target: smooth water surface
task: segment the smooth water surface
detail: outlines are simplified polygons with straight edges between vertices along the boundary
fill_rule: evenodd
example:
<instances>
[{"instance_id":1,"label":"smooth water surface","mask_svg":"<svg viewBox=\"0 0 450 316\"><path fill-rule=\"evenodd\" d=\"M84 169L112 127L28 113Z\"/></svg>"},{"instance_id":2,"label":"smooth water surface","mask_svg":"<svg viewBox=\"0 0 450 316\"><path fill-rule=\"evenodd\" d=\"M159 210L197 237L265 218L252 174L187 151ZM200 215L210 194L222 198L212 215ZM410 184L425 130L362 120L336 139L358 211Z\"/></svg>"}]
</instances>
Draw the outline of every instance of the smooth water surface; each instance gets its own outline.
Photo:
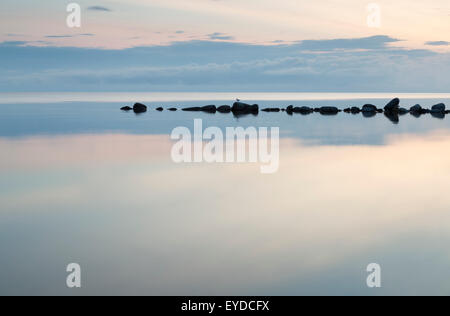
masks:
<instances>
[{"instance_id":1,"label":"smooth water surface","mask_svg":"<svg viewBox=\"0 0 450 316\"><path fill-rule=\"evenodd\" d=\"M401 116L397 125L381 114L371 118L343 113L333 116L263 113L241 117L225 114L154 111L155 106L184 106L231 103L230 99L215 100L204 96L170 100L153 96L137 100L131 95L113 103L108 95L78 100L74 96L64 95L52 100L24 95L16 102L3 94L0 106L0 294L34 294L259 295L340 294L369 295L392 294L450 294L450 281L446 278L450 260L450 196L447 191L450 184L450 118ZM177 125L192 128L194 118L202 118L204 126L280 127L280 164L278 172L268 175L260 173L259 164L177 164L172 161L170 133ZM383 107L390 97L350 95L329 98L280 96L276 99L262 95L246 101L264 106L309 105L334 105L341 108L369 103ZM401 104L408 108L417 103L428 107L439 102L450 104L450 97L443 95L407 95ZM82 266L82 288L74 291L66 287L66 265L74 261ZM366 287L367 265L373 262L382 266L382 289L370 289ZM136 101L146 102L150 110L140 115L122 112L118 108Z\"/></svg>"}]
</instances>

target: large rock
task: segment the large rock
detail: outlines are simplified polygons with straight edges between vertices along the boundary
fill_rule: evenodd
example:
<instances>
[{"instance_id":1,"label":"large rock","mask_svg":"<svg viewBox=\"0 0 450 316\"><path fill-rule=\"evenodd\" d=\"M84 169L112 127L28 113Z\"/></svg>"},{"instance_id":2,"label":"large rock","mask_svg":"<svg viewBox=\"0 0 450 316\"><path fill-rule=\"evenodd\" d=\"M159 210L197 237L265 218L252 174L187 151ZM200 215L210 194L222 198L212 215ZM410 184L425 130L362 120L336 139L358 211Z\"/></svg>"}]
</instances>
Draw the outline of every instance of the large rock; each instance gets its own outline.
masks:
<instances>
[{"instance_id":1,"label":"large rock","mask_svg":"<svg viewBox=\"0 0 450 316\"><path fill-rule=\"evenodd\" d=\"M133 107L133 111L136 113L143 113L147 111L147 106L143 104L139 103L135 103Z\"/></svg>"},{"instance_id":2,"label":"large rock","mask_svg":"<svg viewBox=\"0 0 450 316\"><path fill-rule=\"evenodd\" d=\"M258 113L259 109L259 106L256 104L252 105L240 102L235 102L232 107L232 112L237 113L244 113L242 114L251 113Z\"/></svg>"},{"instance_id":3,"label":"large rock","mask_svg":"<svg viewBox=\"0 0 450 316\"><path fill-rule=\"evenodd\" d=\"M384 111L387 112L398 112L399 110L400 99L396 98L392 100L384 107Z\"/></svg>"},{"instance_id":4,"label":"large rock","mask_svg":"<svg viewBox=\"0 0 450 316\"><path fill-rule=\"evenodd\" d=\"M378 110L376 106L371 104L367 104L363 106L361 111L367 113L376 113Z\"/></svg>"},{"instance_id":5,"label":"large rock","mask_svg":"<svg viewBox=\"0 0 450 316\"><path fill-rule=\"evenodd\" d=\"M445 113L446 109L446 108L445 104L441 103L439 104L435 104L437 105L432 106L431 112L434 113Z\"/></svg>"},{"instance_id":6,"label":"large rock","mask_svg":"<svg viewBox=\"0 0 450 316\"><path fill-rule=\"evenodd\" d=\"M352 107L350 110L351 113L353 114L357 114L361 112L361 109L357 107Z\"/></svg>"}]
</instances>

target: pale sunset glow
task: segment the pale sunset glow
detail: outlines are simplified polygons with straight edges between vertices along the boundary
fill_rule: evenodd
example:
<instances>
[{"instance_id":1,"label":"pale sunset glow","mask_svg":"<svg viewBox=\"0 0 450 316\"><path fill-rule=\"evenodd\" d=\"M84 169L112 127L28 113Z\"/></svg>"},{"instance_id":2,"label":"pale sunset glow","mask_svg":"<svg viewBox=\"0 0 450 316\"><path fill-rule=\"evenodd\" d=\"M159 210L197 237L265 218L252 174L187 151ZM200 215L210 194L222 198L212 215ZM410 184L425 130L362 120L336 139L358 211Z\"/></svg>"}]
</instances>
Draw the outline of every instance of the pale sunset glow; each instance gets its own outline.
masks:
<instances>
[{"instance_id":1,"label":"pale sunset glow","mask_svg":"<svg viewBox=\"0 0 450 316\"><path fill-rule=\"evenodd\" d=\"M266 0L111 0L99 0L96 4L97 10L93 9L92 1L78 0L82 8L82 28L72 30L65 26L66 6L69 2L59 1L24 1L4 0L1 5L0 26L3 32L0 36L1 41L21 40L30 41L30 45L43 45L117 48L165 44L175 41L209 40L212 34L220 33L222 40L245 43L271 44L282 41L290 43L302 40L367 37L380 34L403 40L398 46L413 48L425 48L427 42L450 41L450 2L443 0L419 1L399 0L395 1L381 0L376 2L353 0L346 1L328 0L321 1L289 0L276 1ZM367 27L367 6L371 3L375 3L381 7L381 26L377 28ZM87 36L49 38L48 36L76 35L80 33L95 35ZM434 50L449 51L450 46L444 47L427 47Z\"/></svg>"}]
</instances>

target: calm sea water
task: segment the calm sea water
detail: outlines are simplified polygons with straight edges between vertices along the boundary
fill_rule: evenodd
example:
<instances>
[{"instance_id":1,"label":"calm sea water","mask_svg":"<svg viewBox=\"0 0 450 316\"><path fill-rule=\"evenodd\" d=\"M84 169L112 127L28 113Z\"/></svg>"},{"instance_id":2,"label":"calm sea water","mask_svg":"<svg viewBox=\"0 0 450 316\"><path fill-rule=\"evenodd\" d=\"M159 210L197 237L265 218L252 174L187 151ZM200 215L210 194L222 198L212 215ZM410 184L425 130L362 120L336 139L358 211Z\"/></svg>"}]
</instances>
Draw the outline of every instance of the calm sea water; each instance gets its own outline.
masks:
<instances>
[{"instance_id":1,"label":"calm sea water","mask_svg":"<svg viewBox=\"0 0 450 316\"><path fill-rule=\"evenodd\" d=\"M405 114L396 125L383 115L367 118L360 115L341 114L334 116L263 113L241 117L225 114L154 111L155 106L176 107L211 104L230 104L235 97L264 106L308 105L344 107L372 103L382 107L393 97L399 96L406 108L418 103L428 107L441 101L450 106L450 95L413 94L131 94L0 94L0 294L44 294L256 295L344 294L355 295L406 294L450 294L450 281L446 278L450 261L450 197L447 193L450 182L450 116L439 120L428 115L417 118ZM203 119L204 126L280 127L280 168L275 174L261 175L258 164L174 164L170 155L172 144L169 135L177 125L192 128L194 118ZM82 289L76 290L66 288L66 265L74 261L82 266ZM379 263L382 268L382 289L369 289L366 285L368 263ZM149 112L139 115L121 112L119 107L141 101L150 106Z\"/></svg>"}]
</instances>

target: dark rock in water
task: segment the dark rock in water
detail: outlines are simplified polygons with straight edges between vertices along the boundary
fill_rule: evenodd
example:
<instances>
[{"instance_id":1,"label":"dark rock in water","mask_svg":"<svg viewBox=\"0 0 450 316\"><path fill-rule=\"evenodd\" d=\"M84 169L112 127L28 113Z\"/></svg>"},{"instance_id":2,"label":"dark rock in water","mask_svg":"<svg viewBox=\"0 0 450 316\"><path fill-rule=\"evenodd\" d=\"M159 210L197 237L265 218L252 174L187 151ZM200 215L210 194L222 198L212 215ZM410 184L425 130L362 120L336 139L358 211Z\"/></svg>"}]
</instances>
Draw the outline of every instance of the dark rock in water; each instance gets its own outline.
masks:
<instances>
[{"instance_id":1,"label":"dark rock in water","mask_svg":"<svg viewBox=\"0 0 450 316\"><path fill-rule=\"evenodd\" d=\"M313 112L313 109L309 107L305 106L301 106L303 107L295 107L291 110L295 113L299 113L303 115L305 115L309 114Z\"/></svg>"},{"instance_id":2,"label":"dark rock in water","mask_svg":"<svg viewBox=\"0 0 450 316\"><path fill-rule=\"evenodd\" d=\"M232 112L233 116L233 117L237 118L244 117L249 115L256 116L254 117L258 116L259 112L259 111L257 112Z\"/></svg>"},{"instance_id":3,"label":"dark rock in water","mask_svg":"<svg viewBox=\"0 0 450 316\"><path fill-rule=\"evenodd\" d=\"M434 113L445 113L446 109L446 108L445 104L441 103L439 104L435 104L437 105L432 106L431 112Z\"/></svg>"},{"instance_id":4,"label":"dark rock in water","mask_svg":"<svg viewBox=\"0 0 450 316\"><path fill-rule=\"evenodd\" d=\"M392 123L397 124L399 123L399 117L398 112L385 111L384 114Z\"/></svg>"},{"instance_id":5,"label":"dark rock in water","mask_svg":"<svg viewBox=\"0 0 450 316\"><path fill-rule=\"evenodd\" d=\"M414 114L421 114L423 110L422 106L418 104L415 105L410 108L410 112Z\"/></svg>"},{"instance_id":6,"label":"dark rock in water","mask_svg":"<svg viewBox=\"0 0 450 316\"><path fill-rule=\"evenodd\" d=\"M124 106L126 107L122 107L121 110L124 111L130 111L134 109L129 106Z\"/></svg>"},{"instance_id":7,"label":"dark rock in water","mask_svg":"<svg viewBox=\"0 0 450 316\"><path fill-rule=\"evenodd\" d=\"M334 115L340 112L340 110L338 108L329 106L325 106L320 108L320 113L324 115Z\"/></svg>"},{"instance_id":8,"label":"dark rock in water","mask_svg":"<svg viewBox=\"0 0 450 316\"><path fill-rule=\"evenodd\" d=\"M408 110L404 108L399 108L398 112L400 116L401 115L404 115L410 112L408 111L410 110Z\"/></svg>"},{"instance_id":9,"label":"dark rock in water","mask_svg":"<svg viewBox=\"0 0 450 316\"><path fill-rule=\"evenodd\" d=\"M293 105L290 105L286 108L286 112L291 115L293 112L293 107L294 109Z\"/></svg>"},{"instance_id":10,"label":"dark rock in water","mask_svg":"<svg viewBox=\"0 0 450 316\"><path fill-rule=\"evenodd\" d=\"M261 111L265 112L280 112L280 108L266 108Z\"/></svg>"},{"instance_id":11,"label":"dark rock in water","mask_svg":"<svg viewBox=\"0 0 450 316\"><path fill-rule=\"evenodd\" d=\"M207 105L209 106L197 107L191 107L182 109L182 111L195 112L202 112L215 113L216 111L217 110L215 105Z\"/></svg>"},{"instance_id":12,"label":"dark rock in water","mask_svg":"<svg viewBox=\"0 0 450 316\"><path fill-rule=\"evenodd\" d=\"M369 104L367 104L363 106L361 111L364 112L369 113L371 112L376 113L378 109L377 108L375 105Z\"/></svg>"},{"instance_id":13,"label":"dark rock in water","mask_svg":"<svg viewBox=\"0 0 450 316\"><path fill-rule=\"evenodd\" d=\"M392 100L384 107L384 111L387 112L396 112L398 113L400 101L398 98L396 98Z\"/></svg>"},{"instance_id":14,"label":"dark rock in water","mask_svg":"<svg viewBox=\"0 0 450 316\"><path fill-rule=\"evenodd\" d=\"M431 116L435 118L442 119L444 119L446 114L444 110L444 112L431 111Z\"/></svg>"},{"instance_id":15,"label":"dark rock in water","mask_svg":"<svg viewBox=\"0 0 450 316\"><path fill-rule=\"evenodd\" d=\"M215 113L217 110L216 106L214 105L209 105L201 107L201 111L211 113Z\"/></svg>"},{"instance_id":16,"label":"dark rock in water","mask_svg":"<svg viewBox=\"0 0 450 316\"><path fill-rule=\"evenodd\" d=\"M190 107L182 109L182 111L194 112L198 112L202 110L201 109L200 107Z\"/></svg>"},{"instance_id":17,"label":"dark rock in water","mask_svg":"<svg viewBox=\"0 0 450 316\"><path fill-rule=\"evenodd\" d=\"M163 111L163 108L161 107L156 108L157 111Z\"/></svg>"},{"instance_id":18,"label":"dark rock in water","mask_svg":"<svg viewBox=\"0 0 450 316\"><path fill-rule=\"evenodd\" d=\"M178 110L175 108L169 108L168 111L172 111L173 112Z\"/></svg>"},{"instance_id":19,"label":"dark rock in water","mask_svg":"<svg viewBox=\"0 0 450 316\"><path fill-rule=\"evenodd\" d=\"M230 113L231 111L231 107L227 105L222 105L224 106L219 106L217 109L218 112L223 113Z\"/></svg>"},{"instance_id":20,"label":"dark rock in water","mask_svg":"<svg viewBox=\"0 0 450 316\"><path fill-rule=\"evenodd\" d=\"M415 117L418 118L423 114L420 112L411 112L410 110L410 114Z\"/></svg>"},{"instance_id":21,"label":"dark rock in water","mask_svg":"<svg viewBox=\"0 0 450 316\"><path fill-rule=\"evenodd\" d=\"M383 113L384 112L383 109L377 109L377 113Z\"/></svg>"},{"instance_id":22,"label":"dark rock in water","mask_svg":"<svg viewBox=\"0 0 450 316\"><path fill-rule=\"evenodd\" d=\"M347 108L343 110L346 114L347 113L357 114L361 112L361 109L357 107L350 107L352 108Z\"/></svg>"},{"instance_id":23,"label":"dark rock in water","mask_svg":"<svg viewBox=\"0 0 450 316\"><path fill-rule=\"evenodd\" d=\"M362 111L362 115L366 118L370 118L376 116L378 112L376 111Z\"/></svg>"},{"instance_id":24,"label":"dark rock in water","mask_svg":"<svg viewBox=\"0 0 450 316\"><path fill-rule=\"evenodd\" d=\"M135 103L133 107L133 111L136 113L143 113L147 111L147 106L143 104L139 103Z\"/></svg>"},{"instance_id":25,"label":"dark rock in water","mask_svg":"<svg viewBox=\"0 0 450 316\"><path fill-rule=\"evenodd\" d=\"M446 114L450 114L450 110L446 110L445 113Z\"/></svg>"},{"instance_id":26,"label":"dark rock in water","mask_svg":"<svg viewBox=\"0 0 450 316\"><path fill-rule=\"evenodd\" d=\"M237 113L251 113L255 114L259 112L259 106L256 104L252 105L240 102L235 102L232 107L232 112Z\"/></svg>"},{"instance_id":27,"label":"dark rock in water","mask_svg":"<svg viewBox=\"0 0 450 316\"><path fill-rule=\"evenodd\" d=\"M318 113L321 111L321 108L315 108L314 107L313 112Z\"/></svg>"}]
</instances>

